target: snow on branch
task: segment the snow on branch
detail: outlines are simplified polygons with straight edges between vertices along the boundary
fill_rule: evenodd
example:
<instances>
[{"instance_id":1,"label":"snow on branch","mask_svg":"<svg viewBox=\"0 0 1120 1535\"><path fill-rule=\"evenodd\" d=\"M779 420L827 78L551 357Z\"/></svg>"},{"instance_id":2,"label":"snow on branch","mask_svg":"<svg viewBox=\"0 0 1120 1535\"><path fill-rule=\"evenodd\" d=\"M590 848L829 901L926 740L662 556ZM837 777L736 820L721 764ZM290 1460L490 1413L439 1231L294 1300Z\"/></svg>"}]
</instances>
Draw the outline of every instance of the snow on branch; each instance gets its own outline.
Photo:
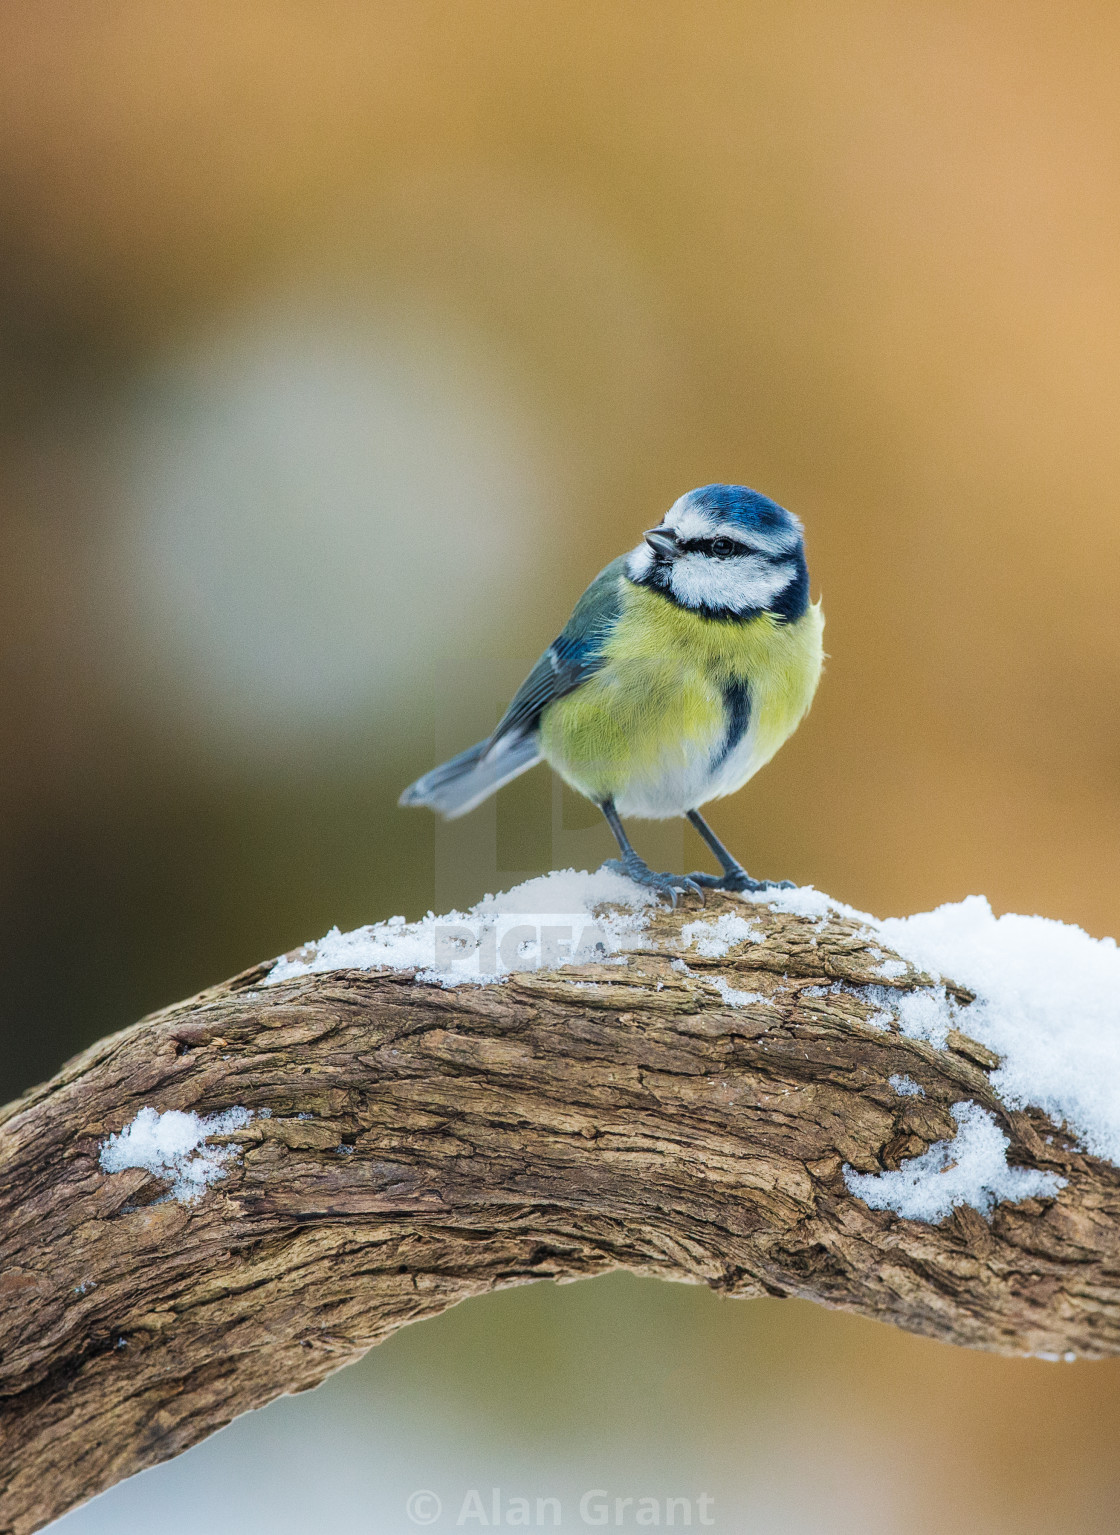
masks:
<instances>
[{"instance_id":1,"label":"snow on branch","mask_svg":"<svg viewBox=\"0 0 1120 1535\"><path fill-rule=\"evenodd\" d=\"M1042 918L996 917L980 897L913 918L878 921L807 888L663 909L618 875L566 873L530 882L466 911L331 934L103 1041L0 1116L0 1423L0 1528L25 1535L121 1477L183 1450L239 1412L318 1381L399 1327L495 1286L623 1268L707 1284L729 1296L800 1295L960 1344L1054 1357L1120 1353L1120 956L1114 944Z\"/></svg>"}]
</instances>

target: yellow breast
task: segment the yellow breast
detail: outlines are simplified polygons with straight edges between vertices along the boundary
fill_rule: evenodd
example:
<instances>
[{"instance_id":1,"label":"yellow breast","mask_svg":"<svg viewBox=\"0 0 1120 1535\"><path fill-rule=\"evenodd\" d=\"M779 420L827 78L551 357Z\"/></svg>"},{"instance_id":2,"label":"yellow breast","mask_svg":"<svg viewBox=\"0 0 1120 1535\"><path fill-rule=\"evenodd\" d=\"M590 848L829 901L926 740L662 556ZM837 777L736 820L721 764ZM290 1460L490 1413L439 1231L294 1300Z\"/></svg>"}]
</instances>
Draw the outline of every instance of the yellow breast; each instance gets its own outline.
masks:
<instances>
[{"instance_id":1,"label":"yellow breast","mask_svg":"<svg viewBox=\"0 0 1120 1535\"><path fill-rule=\"evenodd\" d=\"M771 757L794 730L812 701L821 671L823 619L818 602L795 623L783 623L767 613L746 622L708 620L653 591L621 579L624 608L606 644L602 668L579 688L550 706L541 717L542 754L575 789L598 802L612 796L624 814L672 816L740 786ZM713 765L728 731L727 692L745 683L750 701L750 725L739 750L717 770Z\"/></svg>"}]
</instances>

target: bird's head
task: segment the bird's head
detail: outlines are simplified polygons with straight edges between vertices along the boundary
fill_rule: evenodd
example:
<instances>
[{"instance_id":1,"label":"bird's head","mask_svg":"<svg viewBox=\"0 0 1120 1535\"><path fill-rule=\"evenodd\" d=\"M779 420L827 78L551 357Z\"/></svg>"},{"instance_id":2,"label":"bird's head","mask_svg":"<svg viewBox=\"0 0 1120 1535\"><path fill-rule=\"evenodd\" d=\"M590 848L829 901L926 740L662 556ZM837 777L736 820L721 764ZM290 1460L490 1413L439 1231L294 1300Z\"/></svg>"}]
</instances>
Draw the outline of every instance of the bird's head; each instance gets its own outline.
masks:
<instances>
[{"instance_id":1,"label":"bird's head","mask_svg":"<svg viewBox=\"0 0 1120 1535\"><path fill-rule=\"evenodd\" d=\"M743 619L766 611L787 622L799 618L808 604L808 580L801 526L797 518L766 496L739 485L713 484L683 494L627 559L627 574L632 582L658 590L675 603L714 619Z\"/></svg>"}]
</instances>

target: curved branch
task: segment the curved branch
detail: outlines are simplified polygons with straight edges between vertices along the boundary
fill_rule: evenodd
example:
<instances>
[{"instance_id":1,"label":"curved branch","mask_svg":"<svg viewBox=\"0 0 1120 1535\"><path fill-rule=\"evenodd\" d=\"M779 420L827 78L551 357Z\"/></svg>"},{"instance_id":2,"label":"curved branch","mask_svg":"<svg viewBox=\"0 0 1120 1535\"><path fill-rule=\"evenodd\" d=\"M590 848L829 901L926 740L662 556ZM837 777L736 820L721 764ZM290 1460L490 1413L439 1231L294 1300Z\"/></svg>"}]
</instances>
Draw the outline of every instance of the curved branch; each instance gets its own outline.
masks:
<instances>
[{"instance_id":1,"label":"curved branch","mask_svg":"<svg viewBox=\"0 0 1120 1535\"><path fill-rule=\"evenodd\" d=\"M243 1411L318 1382L400 1327L488 1289L545 1278L574 1279L618 1268L704 1283L731 1296L800 1295L960 1344L1004 1351L1100 1356L1120 1351L1120 1170L1082 1153L1038 1111L1010 1112L988 1083L995 1056L959 1032L941 1050L883 1027L863 987L884 985L884 946L850 920L814 921L753 905L762 939L680 966L682 913L659 912L627 962L518 975L499 985L444 990L403 973L330 972L265 987L265 965L103 1041L0 1116L0 1418L3 1435L0 1529L24 1535L122 1477L180 1452ZM902 1219L851 1196L844 1169L878 1173L957 1133L951 1108L965 1098L984 1107L1011 1139L1010 1161L1068 1179L1059 1197L998 1204L989 1220L966 1206L936 1225ZM223 1174L190 1203L142 1168L104 1172L100 1147L146 1106L212 1114L242 1105L255 1117L210 1143L225 1148ZM933 983L901 961L885 968L901 991ZM889 1079L904 1074L924 1090L901 1096ZM726 984L762 998L731 1006ZM704 914L744 909L728 897Z\"/></svg>"}]
</instances>

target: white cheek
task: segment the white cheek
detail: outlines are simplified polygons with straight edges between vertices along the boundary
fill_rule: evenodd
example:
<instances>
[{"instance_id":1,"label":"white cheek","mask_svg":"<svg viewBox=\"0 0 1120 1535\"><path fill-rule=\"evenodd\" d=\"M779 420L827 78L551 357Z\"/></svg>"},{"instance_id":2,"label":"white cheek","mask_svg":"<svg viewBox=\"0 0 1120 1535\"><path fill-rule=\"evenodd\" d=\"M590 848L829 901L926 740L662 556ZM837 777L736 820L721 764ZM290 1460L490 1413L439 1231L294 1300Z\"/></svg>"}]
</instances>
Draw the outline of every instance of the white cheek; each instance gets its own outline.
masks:
<instances>
[{"instance_id":1,"label":"white cheek","mask_svg":"<svg viewBox=\"0 0 1120 1535\"><path fill-rule=\"evenodd\" d=\"M725 608L735 612L766 608L794 577L794 567L789 564L773 565L764 561L747 558L721 560L692 552L678 558L672 567L671 586L674 594L682 604L691 607Z\"/></svg>"},{"instance_id":2,"label":"white cheek","mask_svg":"<svg viewBox=\"0 0 1120 1535\"><path fill-rule=\"evenodd\" d=\"M627 574L632 581L639 582L647 575L653 564L655 556L650 547L643 543L630 552L627 557L626 566Z\"/></svg>"}]
</instances>

